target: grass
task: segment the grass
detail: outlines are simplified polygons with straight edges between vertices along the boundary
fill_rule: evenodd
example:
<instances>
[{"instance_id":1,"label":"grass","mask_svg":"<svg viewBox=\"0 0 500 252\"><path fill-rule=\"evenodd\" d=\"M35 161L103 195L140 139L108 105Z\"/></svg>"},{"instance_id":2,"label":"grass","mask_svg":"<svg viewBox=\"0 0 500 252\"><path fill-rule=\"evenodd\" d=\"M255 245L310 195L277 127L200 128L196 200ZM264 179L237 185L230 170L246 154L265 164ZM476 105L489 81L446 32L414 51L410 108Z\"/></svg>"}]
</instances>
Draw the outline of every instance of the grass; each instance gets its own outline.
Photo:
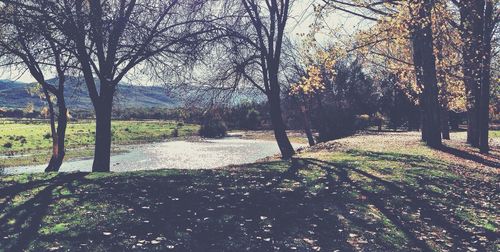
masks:
<instances>
[{"instance_id":1,"label":"grass","mask_svg":"<svg viewBox=\"0 0 500 252\"><path fill-rule=\"evenodd\" d=\"M500 138L500 130L490 130L489 133L489 137L494 138Z\"/></svg>"},{"instance_id":2,"label":"grass","mask_svg":"<svg viewBox=\"0 0 500 252\"><path fill-rule=\"evenodd\" d=\"M328 151L323 149L301 153L292 161L272 161L211 170L167 170L115 173L26 174L0 177L0 250L10 251L29 250L33 251L46 250L117 251L135 249L166 251L454 251L497 251L500 247L497 240L499 231L498 208L500 202L497 191L498 177L489 170L475 176L463 176L457 171L470 169L467 162L456 163L441 157L441 153L431 150L417 142L402 144L400 137L381 142L379 138L354 138L342 140L350 143L346 148ZM357 146L356 141L364 141L365 145Z\"/></svg>"},{"instance_id":3,"label":"grass","mask_svg":"<svg viewBox=\"0 0 500 252\"><path fill-rule=\"evenodd\" d=\"M50 155L52 141L50 133L50 127L47 122L35 121L30 122L26 121L20 122L0 120L0 155L14 155L14 157L1 159L0 168L19 165L38 164L46 163ZM179 137L189 136L197 134L199 126L190 124L178 124L177 122L165 121L112 121L113 145L132 144L159 141L164 140L172 137L174 129L178 129ZM68 124L66 138L67 158L86 157L92 156L95 136L95 122L87 121L81 122L72 122Z\"/></svg>"}]
</instances>

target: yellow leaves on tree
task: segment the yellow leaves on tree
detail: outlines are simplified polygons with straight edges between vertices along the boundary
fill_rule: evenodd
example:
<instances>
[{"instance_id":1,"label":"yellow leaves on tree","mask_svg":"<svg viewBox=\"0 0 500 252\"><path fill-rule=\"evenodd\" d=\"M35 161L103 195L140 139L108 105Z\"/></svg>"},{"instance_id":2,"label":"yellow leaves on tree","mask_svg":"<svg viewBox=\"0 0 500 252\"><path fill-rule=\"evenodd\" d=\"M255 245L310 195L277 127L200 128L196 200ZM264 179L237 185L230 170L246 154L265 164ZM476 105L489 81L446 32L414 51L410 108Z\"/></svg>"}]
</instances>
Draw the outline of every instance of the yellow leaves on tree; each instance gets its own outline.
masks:
<instances>
[{"instance_id":1,"label":"yellow leaves on tree","mask_svg":"<svg viewBox=\"0 0 500 252\"><path fill-rule=\"evenodd\" d=\"M360 32L356 35L357 52L363 55L366 60L376 68L380 68L385 72L396 74L399 80L398 85L407 95L414 102L418 103L418 98L414 95L422 93L422 87L417 85L415 70L413 63L413 51L411 41L411 32L414 27L424 25L428 22L432 22L434 42L434 54L436 58L436 66L439 89L439 99L442 106L450 110L461 111L465 109L466 99L461 67L461 54L459 50L461 41L458 31L451 26L448 20L453 18L447 2L443 1L436 1L434 5L432 19L428 20L416 18L419 1L407 1L406 4L394 5L390 7L391 15L381 17L371 29Z\"/></svg>"}]
</instances>

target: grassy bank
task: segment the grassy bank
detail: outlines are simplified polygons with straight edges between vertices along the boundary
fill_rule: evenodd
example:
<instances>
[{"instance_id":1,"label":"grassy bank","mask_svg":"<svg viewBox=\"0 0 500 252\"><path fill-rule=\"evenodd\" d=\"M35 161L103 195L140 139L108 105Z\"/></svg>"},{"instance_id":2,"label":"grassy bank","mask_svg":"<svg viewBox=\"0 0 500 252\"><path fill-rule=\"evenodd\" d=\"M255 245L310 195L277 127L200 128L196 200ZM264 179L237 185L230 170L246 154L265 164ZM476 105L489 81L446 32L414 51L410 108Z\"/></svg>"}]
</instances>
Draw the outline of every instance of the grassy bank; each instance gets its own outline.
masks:
<instances>
[{"instance_id":1,"label":"grassy bank","mask_svg":"<svg viewBox=\"0 0 500 252\"><path fill-rule=\"evenodd\" d=\"M300 154L292 161L272 161L213 170L168 170L114 174L43 174L0 177L0 248L6 251L31 250L62 250L106 251L132 249L171 251L271 251L279 249L285 251L497 251L499 226L498 208L500 203L497 191L498 169L494 161L498 156L498 148L489 157L465 150L458 142L448 142L442 151L431 150L420 144L417 133L384 133L380 135L362 135L324 144ZM464 154L474 157L465 162Z\"/></svg>"},{"instance_id":2,"label":"grassy bank","mask_svg":"<svg viewBox=\"0 0 500 252\"><path fill-rule=\"evenodd\" d=\"M0 167L45 163L50 158L50 154L52 141L48 122L38 121L27 121L20 122L0 120L0 155L8 155L12 157L0 159ZM174 136L173 131L177 129L179 137L188 136L197 134L199 126L166 121L112 121L113 145L133 144L165 140ZM66 137L67 159L79 157L88 157L93 155L93 147L95 136L95 122L91 121L85 121L81 122L72 122L68 124ZM114 151L119 151L116 147Z\"/></svg>"}]
</instances>

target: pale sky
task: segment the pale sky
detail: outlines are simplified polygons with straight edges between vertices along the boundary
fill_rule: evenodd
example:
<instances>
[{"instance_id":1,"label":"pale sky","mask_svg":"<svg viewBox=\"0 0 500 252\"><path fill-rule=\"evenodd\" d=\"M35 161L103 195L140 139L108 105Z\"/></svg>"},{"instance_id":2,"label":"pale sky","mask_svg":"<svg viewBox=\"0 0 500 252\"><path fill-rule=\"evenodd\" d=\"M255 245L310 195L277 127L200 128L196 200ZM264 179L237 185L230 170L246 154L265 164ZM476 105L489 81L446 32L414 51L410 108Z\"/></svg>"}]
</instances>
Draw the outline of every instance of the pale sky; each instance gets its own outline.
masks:
<instances>
[{"instance_id":1,"label":"pale sky","mask_svg":"<svg viewBox=\"0 0 500 252\"><path fill-rule=\"evenodd\" d=\"M345 38L352 35L365 24L360 18L344 13L337 12L329 16L326 19L322 20L327 28L323 33L318 34L318 41L326 43L332 40L336 40L340 38ZM313 11L313 5L322 2L321 0L296 0L293 5L291 11L291 16L288 22L286 31L288 36L299 45L301 38L296 34L303 33L307 33L309 30L309 26L314 22L315 18ZM19 69L12 69L3 67L5 68L0 68L0 79L16 80L22 82L31 83L35 81L27 71ZM143 84L148 85L147 81L132 77L123 81L139 84ZM54 76L47 76L48 79Z\"/></svg>"}]
</instances>

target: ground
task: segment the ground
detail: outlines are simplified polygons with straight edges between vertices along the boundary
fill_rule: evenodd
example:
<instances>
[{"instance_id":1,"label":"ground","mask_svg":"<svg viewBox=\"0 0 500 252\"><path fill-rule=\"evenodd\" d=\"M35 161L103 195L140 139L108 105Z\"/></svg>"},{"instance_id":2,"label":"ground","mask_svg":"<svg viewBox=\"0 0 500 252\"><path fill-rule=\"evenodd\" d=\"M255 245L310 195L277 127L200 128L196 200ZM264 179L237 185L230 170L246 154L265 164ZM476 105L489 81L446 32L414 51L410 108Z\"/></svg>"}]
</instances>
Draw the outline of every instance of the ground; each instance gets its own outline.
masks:
<instances>
[{"instance_id":1,"label":"ground","mask_svg":"<svg viewBox=\"0 0 500 252\"><path fill-rule=\"evenodd\" d=\"M26 165L31 165L47 163L50 158L50 154L52 143L49 124L45 121L35 120L24 120L20 121L4 120L0 120L0 168L4 167ZM117 152L121 151L120 145L141 143L166 140L175 136L181 137L196 135L200 126L190 124L186 124L169 121L112 121L112 128L114 151ZM85 121L71 122L68 124L66 137L66 149L67 147L66 159L86 157L91 157L93 154L93 148L95 136L95 121ZM177 127L178 135L172 134Z\"/></svg>"},{"instance_id":2,"label":"ground","mask_svg":"<svg viewBox=\"0 0 500 252\"><path fill-rule=\"evenodd\" d=\"M499 251L498 237L500 224L498 182L500 152L497 145L489 156L468 150L459 140L445 141L446 147L438 151L429 149L420 143L418 133L365 133L356 136L327 143L305 150L289 161L275 160L211 170L167 170L113 174L84 173L21 175L0 177L0 250L105 251L125 250L196 251L313 251ZM463 133L456 133L451 138L460 139Z\"/></svg>"}]
</instances>

